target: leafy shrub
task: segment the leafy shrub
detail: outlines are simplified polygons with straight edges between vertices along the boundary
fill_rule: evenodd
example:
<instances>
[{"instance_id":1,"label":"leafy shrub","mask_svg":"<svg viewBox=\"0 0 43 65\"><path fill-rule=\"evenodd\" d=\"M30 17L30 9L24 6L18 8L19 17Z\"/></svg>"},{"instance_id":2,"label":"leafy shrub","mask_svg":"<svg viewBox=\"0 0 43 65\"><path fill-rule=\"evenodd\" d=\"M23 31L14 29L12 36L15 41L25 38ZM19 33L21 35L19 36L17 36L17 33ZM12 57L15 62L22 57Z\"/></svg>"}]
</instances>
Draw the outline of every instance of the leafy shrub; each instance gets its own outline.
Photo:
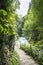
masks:
<instances>
[{"instance_id":1,"label":"leafy shrub","mask_svg":"<svg viewBox=\"0 0 43 65\"><path fill-rule=\"evenodd\" d=\"M32 45L31 44L27 46L28 45L21 45L21 49L22 49L27 53L33 57L40 65L43 65L43 44L41 42L40 40L40 42L36 43L38 44Z\"/></svg>"},{"instance_id":2,"label":"leafy shrub","mask_svg":"<svg viewBox=\"0 0 43 65\"><path fill-rule=\"evenodd\" d=\"M30 52L30 45L26 46L28 45L22 44L20 48L26 52L28 54L30 54L31 50Z\"/></svg>"},{"instance_id":3,"label":"leafy shrub","mask_svg":"<svg viewBox=\"0 0 43 65\"><path fill-rule=\"evenodd\" d=\"M20 65L20 62L19 57L16 51L14 51L12 55L12 56L9 61L9 65Z\"/></svg>"}]
</instances>

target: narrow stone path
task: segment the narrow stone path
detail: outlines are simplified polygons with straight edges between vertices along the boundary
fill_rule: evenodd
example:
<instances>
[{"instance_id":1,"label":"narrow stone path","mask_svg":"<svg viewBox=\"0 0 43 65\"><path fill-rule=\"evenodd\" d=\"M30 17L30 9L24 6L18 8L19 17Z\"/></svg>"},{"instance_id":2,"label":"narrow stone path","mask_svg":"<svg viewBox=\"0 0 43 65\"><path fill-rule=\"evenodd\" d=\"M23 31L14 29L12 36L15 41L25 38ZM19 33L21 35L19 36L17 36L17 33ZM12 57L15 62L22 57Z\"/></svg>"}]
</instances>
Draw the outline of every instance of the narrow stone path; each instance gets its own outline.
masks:
<instances>
[{"instance_id":1,"label":"narrow stone path","mask_svg":"<svg viewBox=\"0 0 43 65\"><path fill-rule=\"evenodd\" d=\"M15 48L19 55L21 64L19 65L38 65L34 60L33 58L28 55L26 55L26 53L22 50L16 47Z\"/></svg>"}]
</instances>

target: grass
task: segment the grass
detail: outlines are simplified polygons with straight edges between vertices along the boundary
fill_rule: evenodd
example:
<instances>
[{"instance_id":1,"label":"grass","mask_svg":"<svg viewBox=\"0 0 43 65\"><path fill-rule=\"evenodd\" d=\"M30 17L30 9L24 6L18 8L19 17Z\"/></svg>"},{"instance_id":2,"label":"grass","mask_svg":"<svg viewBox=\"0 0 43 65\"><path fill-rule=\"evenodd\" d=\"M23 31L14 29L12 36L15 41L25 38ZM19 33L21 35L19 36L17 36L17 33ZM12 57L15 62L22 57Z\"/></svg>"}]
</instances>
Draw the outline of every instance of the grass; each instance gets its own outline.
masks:
<instances>
[{"instance_id":1,"label":"grass","mask_svg":"<svg viewBox=\"0 0 43 65\"><path fill-rule=\"evenodd\" d=\"M31 45L24 45L26 44L22 45L21 44L21 49L25 51L25 52L33 57L39 64L39 65L43 65L43 43L39 42L38 43L34 45L30 44Z\"/></svg>"},{"instance_id":2,"label":"grass","mask_svg":"<svg viewBox=\"0 0 43 65\"><path fill-rule=\"evenodd\" d=\"M20 65L20 62L18 53L15 51L14 51L12 55L12 56L9 61L9 65Z\"/></svg>"}]
</instances>

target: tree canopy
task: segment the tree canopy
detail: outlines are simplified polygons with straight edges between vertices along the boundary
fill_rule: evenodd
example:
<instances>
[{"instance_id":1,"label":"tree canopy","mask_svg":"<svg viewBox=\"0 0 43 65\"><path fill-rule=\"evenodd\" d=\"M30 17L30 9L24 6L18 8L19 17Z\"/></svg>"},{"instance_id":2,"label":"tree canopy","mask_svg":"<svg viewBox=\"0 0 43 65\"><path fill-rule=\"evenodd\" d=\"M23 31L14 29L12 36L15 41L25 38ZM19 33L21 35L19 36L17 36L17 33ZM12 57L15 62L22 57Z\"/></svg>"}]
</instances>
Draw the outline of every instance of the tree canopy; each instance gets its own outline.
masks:
<instances>
[{"instance_id":1,"label":"tree canopy","mask_svg":"<svg viewBox=\"0 0 43 65\"><path fill-rule=\"evenodd\" d=\"M23 32L27 39L33 40L35 42L43 39L43 1L41 0L36 1L38 0L32 0L30 10L28 13L27 18L24 25Z\"/></svg>"}]
</instances>

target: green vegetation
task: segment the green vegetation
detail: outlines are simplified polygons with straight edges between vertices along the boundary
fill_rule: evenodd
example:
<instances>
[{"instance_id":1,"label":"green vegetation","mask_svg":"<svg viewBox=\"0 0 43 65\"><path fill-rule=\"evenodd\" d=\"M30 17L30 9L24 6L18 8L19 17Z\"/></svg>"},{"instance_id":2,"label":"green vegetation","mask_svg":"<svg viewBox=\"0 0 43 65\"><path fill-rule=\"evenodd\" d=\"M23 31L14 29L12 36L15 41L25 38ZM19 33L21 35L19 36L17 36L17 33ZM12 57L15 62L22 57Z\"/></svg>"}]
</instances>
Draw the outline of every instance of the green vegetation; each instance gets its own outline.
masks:
<instances>
[{"instance_id":1,"label":"green vegetation","mask_svg":"<svg viewBox=\"0 0 43 65\"><path fill-rule=\"evenodd\" d=\"M14 50L14 48L15 42L14 44L16 31L15 29L16 23L15 25L16 21L16 18L17 14L16 16L15 12L19 5L19 1L17 0L0 0L0 65L8 65L9 59L9 57L11 57Z\"/></svg>"},{"instance_id":2,"label":"green vegetation","mask_svg":"<svg viewBox=\"0 0 43 65\"><path fill-rule=\"evenodd\" d=\"M22 45L21 47L24 51L30 55L38 61L40 65L43 65L43 0L31 0L31 2L29 10L27 15L26 18L24 25L23 29L22 27L23 33L23 35L26 37L30 44L30 46Z\"/></svg>"},{"instance_id":3,"label":"green vegetation","mask_svg":"<svg viewBox=\"0 0 43 65\"><path fill-rule=\"evenodd\" d=\"M23 35L29 40L35 43L39 41L43 40L43 1L41 0L36 1L38 0L32 0L31 4L30 9L28 12L27 17L24 24L23 31Z\"/></svg>"},{"instance_id":4,"label":"green vegetation","mask_svg":"<svg viewBox=\"0 0 43 65\"><path fill-rule=\"evenodd\" d=\"M24 20L25 22L26 17L18 16L16 19L16 31L20 38L22 35L22 29L24 25Z\"/></svg>"},{"instance_id":5,"label":"green vegetation","mask_svg":"<svg viewBox=\"0 0 43 65\"><path fill-rule=\"evenodd\" d=\"M21 45L21 49L25 51L25 52L33 57L39 64L39 65L43 65L43 43L42 45L43 41L40 42L40 41L35 45L32 44L31 46L31 44L27 45L23 44L25 45Z\"/></svg>"},{"instance_id":6,"label":"green vegetation","mask_svg":"<svg viewBox=\"0 0 43 65\"><path fill-rule=\"evenodd\" d=\"M12 55L12 56L9 61L9 65L20 65L20 62L18 54L15 50Z\"/></svg>"},{"instance_id":7,"label":"green vegetation","mask_svg":"<svg viewBox=\"0 0 43 65\"><path fill-rule=\"evenodd\" d=\"M19 65L19 59L17 54L14 50L14 44L15 46L14 40L15 42L15 36L16 38L18 34L18 36L23 36L27 38L27 39L30 43L30 47L28 44L28 46L24 45L21 46L22 49L34 58L38 61L40 65L43 65L43 0L31 0L30 6L27 14L25 17L19 16L15 13L17 8L19 8L20 2L19 4L19 0L0 0L0 65Z\"/></svg>"}]
</instances>

